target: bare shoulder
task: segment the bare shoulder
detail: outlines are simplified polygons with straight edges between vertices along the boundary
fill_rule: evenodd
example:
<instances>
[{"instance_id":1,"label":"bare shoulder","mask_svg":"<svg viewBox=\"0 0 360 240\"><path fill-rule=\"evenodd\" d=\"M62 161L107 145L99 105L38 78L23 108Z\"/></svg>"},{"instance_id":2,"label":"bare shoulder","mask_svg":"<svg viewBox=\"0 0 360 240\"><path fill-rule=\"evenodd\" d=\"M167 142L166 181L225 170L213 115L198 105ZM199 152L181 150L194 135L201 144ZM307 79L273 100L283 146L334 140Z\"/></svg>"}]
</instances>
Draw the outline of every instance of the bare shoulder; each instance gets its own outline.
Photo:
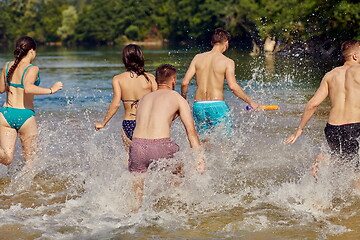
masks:
<instances>
[{"instance_id":1,"label":"bare shoulder","mask_svg":"<svg viewBox=\"0 0 360 240\"><path fill-rule=\"evenodd\" d=\"M201 61L202 58L203 60L204 56L205 58L208 52L204 52L206 53L202 53L196 54L192 60L192 62L196 62Z\"/></svg>"},{"instance_id":2,"label":"bare shoulder","mask_svg":"<svg viewBox=\"0 0 360 240\"><path fill-rule=\"evenodd\" d=\"M27 69L31 72L38 73L39 71L39 67L38 66L34 66L34 65L28 68L30 69Z\"/></svg>"},{"instance_id":3,"label":"bare shoulder","mask_svg":"<svg viewBox=\"0 0 360 240\"><path fill-rule=\"evenodd\" d=\"M127 76L126 72L119 74L114 76L113 79L113 81L120 81L122 79L126 78Z\"/></svg>"},{"instance_id":4,"label":"bare shoulder","mask_svg":"<svg viewBox=\"0 0 360 240\"><path fill-rule=\"evenodd\" d=\"M172 91L171 92L172 96L180 103L188 103L186 99L177 92L174 90Z\"/></svg>"},{"instance_id":5,"label":"bare shoulder","mask_svg":"<svg viewBox=\"0 0 360 240\"><path fill-rule=\"evenodd\" d=\"M6 62L4 65L3 69L7 69L6 68L9 62ZM10 60L10 64L11 66L11 62Z\"/></svg>"},{"instance_id":6,"label":"bare shoulder","mask_svg":"<svg viewBox=\"0 0 360 240\"><path fill-rule=\"evenodd\" d=\"M171 94L177 97L183 98L177 91L173 90L172 89Z\"/></svg>"},{"instance_id":7,"label":"bare shoulder","mask_svg":"<svg viewBox=\"0 0 360 240\"><path fill-rule=\"evenodd\" d=\"M149 73L145 73L147 77L149 77L150 80L155 80L155 76L153 74Z\"/></svg>"},{"instance_id":8,"label":"bare shoulder","mask_svg":"<svg viewBox=\"0 0 360 240\"><path fill-rule=\"evenodd\" d=\"M225 56L222 58L220 58L222 59L218 61L219 65L224 66L226 70L231 70L235 71L235 62L231 59Z\"/></svg>"},{"instance_id":9,"label":"bare shoulder","mask_svg":"<svg viewBox=\"0 0 360 240\"><path fill-rule=\"evenodd\" d=\"M337 75L341 72L344 71L344 66L339 66L341 67L337 67L331 70L324 75L323 79L329 79Z\"/></svg>"},{"instance_id":10,"label":"bare shoulder","mask_svg":"<svg viewBox=\"0 0 360 240\"><path fill-rule=\"evenodd\" d=\"M235 65L234 59L233 61L231 58L224 56L226 58L223 60L227 61L228 64Z\"/></svg>"}]
</instances>

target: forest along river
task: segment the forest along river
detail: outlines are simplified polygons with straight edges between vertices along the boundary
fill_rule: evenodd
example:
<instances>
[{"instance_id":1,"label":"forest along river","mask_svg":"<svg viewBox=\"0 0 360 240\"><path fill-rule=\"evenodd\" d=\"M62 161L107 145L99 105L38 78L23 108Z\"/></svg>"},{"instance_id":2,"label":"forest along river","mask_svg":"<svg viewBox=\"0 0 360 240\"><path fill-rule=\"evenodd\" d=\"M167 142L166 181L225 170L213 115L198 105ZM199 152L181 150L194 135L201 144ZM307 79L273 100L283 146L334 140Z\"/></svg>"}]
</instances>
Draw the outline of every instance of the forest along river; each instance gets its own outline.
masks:
<instances>
[{"instance_id":1,"label":"forest along river","mask_svg":"<svg viewBox=\"0 0 360 240\"><path fill-rule=\"evenodd\" d=\"M14 162L10 167L0 166L0 239L145 239L155 237L159 239L177 238L190 239L218 238L267 239L355 239L360 235L359 194L352 186L354 177L349 171L325 165L321 166L319 179L316 184L309 170L317 154L328 151L323 131L329 108L328 100L322 104L299 140L290 146L283 143L297 125L306 102L314 93L325 72L340 64L337 60L313 60L300 56L287 57L282 55L249 57L248 53L233 49L226 54L236 61L236 71L238 82L253 99L263 104L277 104L281 108L276 111L253 112L245 110L246 104L235 97L225 85L225 98L234 114L234 134L231 138L219 132L207 137L209 141L206 150L206 173L200 176L194 169L195 162L180 120L174 121L171 135L181 148L173 160L168 160L166 164L185 163L185 177L177 180L181 185L174 187L174 178L169 172L156 169L147 172L143 206L139 212L130 214L131 198L131 176L126 167L127 155L122 145L120 133L123 110L116 114L105 129L98 132L94 131L94 122L102 120L112 97L111 78L123 70L120 47L100 47L96 48L39 48L36 63L40 68L42 81L41 86L49 87L56 81L64 82L64 89L57 94L35 97L35 107L39 126L40 144L36 167L32 173L21 171L23 162L19 143ZM178 82L176 90L180 92L180 83L193 56L202 49L144 49L147 70L152 73L161 62L175 65L178 70ZM0 53L0 62L4 64L13 57L10 51ZM193 79L189 92L190 105L192 106L195 88ZM2 93L0 100L2 105L6 97Z\"/></svg>"}]
</instances>

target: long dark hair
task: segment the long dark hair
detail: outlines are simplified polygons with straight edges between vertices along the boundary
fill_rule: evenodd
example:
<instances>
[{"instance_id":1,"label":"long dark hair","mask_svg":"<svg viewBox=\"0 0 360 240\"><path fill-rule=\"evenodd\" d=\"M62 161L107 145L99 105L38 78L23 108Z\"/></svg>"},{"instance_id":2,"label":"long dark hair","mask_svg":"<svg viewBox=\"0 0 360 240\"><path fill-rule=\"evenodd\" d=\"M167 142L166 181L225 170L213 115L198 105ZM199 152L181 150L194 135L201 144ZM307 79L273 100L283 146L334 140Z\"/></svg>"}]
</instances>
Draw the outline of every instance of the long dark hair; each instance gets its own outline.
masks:
<instances>
[{"instance_id":1,"label":"long dark hair","mask_svg":"<svg viewBox=\"0 0 360 240\"><path fill-rule=\"evenodd\" d=\"M14 51L15 58L14 63L10 68L8 72L7 77L6 79L8 83L10 83L14 72L16 68L20 62L28 53L31 49L36 50L36 44L33 38L26 36L19 38L16 42L16 47ZM9 86L7 84L7 90L9 90Z\"/></svg>"},{"instance_id":2,"label":"long dark hair","mask_svg":"<svg viewBox=\"0 0 360 240\"><path fill-rule=\"evenodd\" d=\"M138 45L134 44L130 44L126 46L125 46L122 52L122 59L126 69L129 71L133 71L134 72L138 75L144 75L144 77L148 80L146 81L150 81L148 77L145 73L144 64L144 57L141 49Z\"/></svg>"}]
</instances>

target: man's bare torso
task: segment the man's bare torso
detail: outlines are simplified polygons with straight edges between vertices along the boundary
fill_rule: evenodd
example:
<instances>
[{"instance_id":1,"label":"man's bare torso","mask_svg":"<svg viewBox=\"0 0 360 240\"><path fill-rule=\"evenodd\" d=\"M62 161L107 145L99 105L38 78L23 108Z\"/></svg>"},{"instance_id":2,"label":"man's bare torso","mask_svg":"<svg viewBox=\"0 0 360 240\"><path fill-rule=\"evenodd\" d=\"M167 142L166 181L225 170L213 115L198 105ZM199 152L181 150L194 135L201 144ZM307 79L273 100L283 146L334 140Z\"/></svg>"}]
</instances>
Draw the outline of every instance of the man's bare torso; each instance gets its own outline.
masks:
<instances>
[{"instance_id":1,"label":"man's bare torso","mask_svg":"<svg viewBox=\"0 0 360 240\"><path fill-rule=\"evenodd\" d=\"M360 75L360 70L358 65L343 65L345 66L338 67L326 74L325 78L328 84L329 95L331 103L331 108L328 120L329 124L336 125L340 125L352 123L356 123L360 122L360 80L359 73Z\"/></svg>"},{"instance_id":2,"label":"man's bare torso","mask_svg":"<svg viewBox=\"0 0 360 240\"><path fill-rule=\"evenodd\" d=\"M223 100L224 98L223 92L224 82L226 70L227 65L231 60L219 52L215 52L209 51L195 56L193 61L195 62L196 74L197 90L195 96L195 101L212 100Z\"/></svg>"},{"instance_id":3,"label":"man's bare torso","mask_svg":"<svg viewBox=\"0 0 360 240\"><path fill-rule=\"evenodd\" d=\"M170 137L170 127L172 122L177 114L179 107L179 99L183 100L181 96L177 92L170 90L162 89L148 94L143 97L140 102L137 110L136 119L136 126L133 137L140 138L153 139L166 138Z\"/></svg>"}]
</instances>

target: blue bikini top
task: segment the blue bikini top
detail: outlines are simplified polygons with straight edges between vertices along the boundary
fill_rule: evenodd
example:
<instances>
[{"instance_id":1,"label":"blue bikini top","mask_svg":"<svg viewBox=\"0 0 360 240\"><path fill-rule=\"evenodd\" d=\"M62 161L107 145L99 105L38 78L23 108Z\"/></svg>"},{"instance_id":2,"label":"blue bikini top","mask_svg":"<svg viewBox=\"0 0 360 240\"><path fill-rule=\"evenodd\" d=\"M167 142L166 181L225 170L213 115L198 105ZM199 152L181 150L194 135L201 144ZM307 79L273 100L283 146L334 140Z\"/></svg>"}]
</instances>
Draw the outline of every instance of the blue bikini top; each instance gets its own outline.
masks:
<instances>
[{"instance_id":1,"label":"blue bikini top","mask_svg":"<svg viewBox=\"0 0 360 240\"><path fill-rule=\"evenodd\" d=\"M21 88L24 88L24 83L23 85L24 79L24 77L26 72L29 67L33 66L35 66L31 64L29 65L25 68L21 78L21 83L19 84L12 83L8 81L5 78L5 83L6 83L10 86ZM34 85L39 86L40 84L40 73L38 73L38 77L34 84ZM6 69L6 76L7 78L9 67L11 62L8 62Z\"/></svg>"}]
</instances>

